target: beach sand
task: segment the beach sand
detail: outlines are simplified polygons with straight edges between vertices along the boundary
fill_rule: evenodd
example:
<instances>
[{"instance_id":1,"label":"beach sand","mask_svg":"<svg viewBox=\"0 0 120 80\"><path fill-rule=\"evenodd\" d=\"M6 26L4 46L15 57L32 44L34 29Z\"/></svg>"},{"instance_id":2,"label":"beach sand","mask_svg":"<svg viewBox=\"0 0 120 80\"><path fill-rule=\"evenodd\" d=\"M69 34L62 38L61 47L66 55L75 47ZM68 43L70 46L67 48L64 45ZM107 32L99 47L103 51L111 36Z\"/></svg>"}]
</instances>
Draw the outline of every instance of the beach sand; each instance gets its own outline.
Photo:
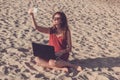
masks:
<instances>
[{"instance_id":1,"label":"beach sand","mask_svg":"<svg viewBox=\"0 0 120 80\"><path fill-rule=\"evenodd\" d=\"M0 80L120 80L120 0L32 0L0 0ZM31 23L31 19L29 14L28 13L28 9L32 7L37 7L38 10L35 16L38 25L51 27L52 23L52 15L57 11L62 11L66 14L68 19L68 23L70 27L72 39L72 51L70 55L69 59L71 63L79 65L83 68L83 72L78 72L75 70L70 68L68 73L66 73L36 66L33 62L34 58L31 43L32 41L41 43L46 44L48 43L49 35L41 33L34 29Z\"/></svg>"}]
</instances>

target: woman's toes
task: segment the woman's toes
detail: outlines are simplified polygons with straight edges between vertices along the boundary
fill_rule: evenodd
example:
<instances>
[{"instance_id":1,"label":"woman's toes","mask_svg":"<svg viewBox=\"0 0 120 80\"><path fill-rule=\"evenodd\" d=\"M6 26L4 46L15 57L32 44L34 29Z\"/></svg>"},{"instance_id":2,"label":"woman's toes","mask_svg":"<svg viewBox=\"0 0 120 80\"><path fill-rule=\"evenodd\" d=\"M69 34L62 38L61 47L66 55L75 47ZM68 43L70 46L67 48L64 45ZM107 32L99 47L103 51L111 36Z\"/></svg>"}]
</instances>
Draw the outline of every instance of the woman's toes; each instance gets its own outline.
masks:
<instances>
[{"instance_id":1,"label":"woman's toes","mask_svg":"<svg viewBox=\"0 0 120 80\"><path fill-rule=\"evenodd\" d=\"M82 71L82 69L79 65L77 68L77 71Z\"/></svg>"},{"instance_id":2,"label":"woman's toes","mask_svg":"<svg viewBox=\"0 0 120 80\"><path fill-rule=\"evenodd\" d=\"M68 68L62 68L62 71L67 72L68 72Z\"/></svg>"}]
</instances>

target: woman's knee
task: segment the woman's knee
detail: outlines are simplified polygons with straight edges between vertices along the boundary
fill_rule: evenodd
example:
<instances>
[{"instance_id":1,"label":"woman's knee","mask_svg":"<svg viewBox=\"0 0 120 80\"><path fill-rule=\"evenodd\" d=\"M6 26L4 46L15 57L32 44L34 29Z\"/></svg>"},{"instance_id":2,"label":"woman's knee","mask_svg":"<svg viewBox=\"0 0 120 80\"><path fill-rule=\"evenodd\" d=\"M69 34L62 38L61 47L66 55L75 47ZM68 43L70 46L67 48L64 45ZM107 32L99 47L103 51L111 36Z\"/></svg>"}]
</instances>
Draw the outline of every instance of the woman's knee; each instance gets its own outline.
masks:
<instances>
[{"instance_id":1,"label":"woman's knee","mask_svg":"<svg viewBox=\"0 0 120 80\"><path fill-rule=\"evenodd\" d=\"M36 58L34 59L37 65L41 66L45 67L44 66L48 65L48 62L38 57L34 57Z\"/></svg>"},{"instance_id":2,"label":"woman's knee","mask_svg":"<svg viewBox=\"0 0 120 80\"><path fill-rule=\"evenodd\" d=\"M39 61L39 57L35 57L35 59L34 59L37 64Z\"/></svg>"},{"instance_id":3,"label":"woman's knee","mask_svg":"<svg viewBox=\"0 0 120 80\"><path fill-rule=\"evenodd\" d=\"M56 60L50 59L49 61L49 65L52 66L56 66Z\"/></svg>"}]
</instances>

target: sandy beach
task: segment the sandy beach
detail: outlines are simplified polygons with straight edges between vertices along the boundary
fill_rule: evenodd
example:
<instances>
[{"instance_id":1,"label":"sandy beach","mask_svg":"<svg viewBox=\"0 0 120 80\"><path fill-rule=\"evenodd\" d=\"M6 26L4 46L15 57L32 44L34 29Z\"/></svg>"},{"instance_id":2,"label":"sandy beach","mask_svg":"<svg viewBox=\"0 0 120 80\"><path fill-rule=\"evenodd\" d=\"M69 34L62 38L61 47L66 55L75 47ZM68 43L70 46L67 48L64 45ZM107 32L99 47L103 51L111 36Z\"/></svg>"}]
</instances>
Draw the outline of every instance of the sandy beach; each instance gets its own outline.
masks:
<instances>
[{"instance_id":1,"label":"sandy beach","mask_svg":"<svg viewBox=\"0 0 120 80\"><path fill-rule=\"evenodd\" d=\"M120 0L0 0L0 80L120 80ZM28 10L34 7L38 8L37 9L37 13L35 15L36 20L39 26L40 25L46 27L51 27L52 25L52 16L55 12L60 11L62 11L67 15L69 27L70 27L72 39L72 51L70 54L69 61L74 64L80 65L83 69L83 71L81 72L77 72L76 70L69 68L69 72L67 73L61 71L57 71L46 68L39 67L34 64L34 58L31 44L33 41L39 43L46 44L48 43L49 35L39 32L33 28L31 21L30 15L28 14Z\"/></svg>"}]
</instances>

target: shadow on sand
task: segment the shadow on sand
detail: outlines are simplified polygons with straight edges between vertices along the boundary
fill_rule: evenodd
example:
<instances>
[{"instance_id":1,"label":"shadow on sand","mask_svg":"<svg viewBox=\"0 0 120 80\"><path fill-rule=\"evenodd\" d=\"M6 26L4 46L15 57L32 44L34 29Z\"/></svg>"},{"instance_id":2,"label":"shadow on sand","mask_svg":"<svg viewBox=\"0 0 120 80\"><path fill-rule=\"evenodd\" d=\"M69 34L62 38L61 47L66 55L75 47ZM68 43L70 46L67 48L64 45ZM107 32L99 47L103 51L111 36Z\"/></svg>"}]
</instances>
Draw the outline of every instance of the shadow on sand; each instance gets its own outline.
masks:
<instances>
[{"instance_id":1,"label":"shadow on sand","mask_svg":"<svg viewBox=\"0 0 120 80\"><path fill-rule=\"evenodd\" d=\"M85 68L85 67L89 68L93 68L92 69L97 67L100 68L109 68L116 67L120 67L120 57L104 57L106 58L101 58L87 59L80 59L82 60L76 59L71 61L71 62L76 64L76 63L82 67Z\"/></svg>"}]
</instances>

